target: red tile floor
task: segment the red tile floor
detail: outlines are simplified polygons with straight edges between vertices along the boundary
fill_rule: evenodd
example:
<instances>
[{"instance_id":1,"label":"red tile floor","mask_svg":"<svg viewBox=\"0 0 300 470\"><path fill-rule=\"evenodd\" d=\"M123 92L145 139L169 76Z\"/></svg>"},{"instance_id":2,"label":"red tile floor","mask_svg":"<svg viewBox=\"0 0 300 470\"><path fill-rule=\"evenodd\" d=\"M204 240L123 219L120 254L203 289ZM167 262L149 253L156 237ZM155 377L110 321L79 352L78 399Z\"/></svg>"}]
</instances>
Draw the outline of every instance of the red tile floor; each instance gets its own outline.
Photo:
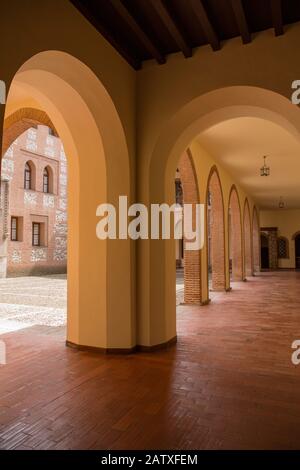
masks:
<instances>
[{"instance_id":1,"label":"red tile floor","mask_svg":"<svg viewBox=\"0 0 300 470\"><path fill-rule=\"evenodd\" d=\"M105 356L84 352L77 352L64 346L64 329L37 326L0 336L7 342L8 364L0 367L0 449L132 449L171 448L224 449L228 448L251 449L300 448L300 366L294 366L291 361L291 343L300 337L300 273L290 272L265 273L246 282L235 284L232 292L217 295L208 307L191 307L183 306L178 308L178 344L166 351L123 356Z\"/></svg>"}]
</instances>

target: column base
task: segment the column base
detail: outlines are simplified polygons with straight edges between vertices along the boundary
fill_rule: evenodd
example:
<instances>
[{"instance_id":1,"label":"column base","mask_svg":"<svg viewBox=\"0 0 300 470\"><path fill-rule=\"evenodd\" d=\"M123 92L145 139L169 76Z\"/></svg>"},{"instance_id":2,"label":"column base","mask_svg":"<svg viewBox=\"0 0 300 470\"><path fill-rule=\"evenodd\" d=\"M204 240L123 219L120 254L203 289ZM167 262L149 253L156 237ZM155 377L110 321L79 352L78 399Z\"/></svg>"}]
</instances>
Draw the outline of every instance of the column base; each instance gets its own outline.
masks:
<instances>
[{"instance_id":1,"label":"column base","mask_svg":"<svg viewBox=\"0 0 300 470\"><path fill-rule=\"evenodd\" d=\"M154 352L159 350L168 348L172 346L177 343L177 335L166 342L159 344L151 346L137 345L130 348L108 348L96 347L84 345L80 345L67 340L66 341L66 346L79 351L85 351L100 354L119 354L126 355L135 353L140 352Z\"/></svg>"}]
</instances>

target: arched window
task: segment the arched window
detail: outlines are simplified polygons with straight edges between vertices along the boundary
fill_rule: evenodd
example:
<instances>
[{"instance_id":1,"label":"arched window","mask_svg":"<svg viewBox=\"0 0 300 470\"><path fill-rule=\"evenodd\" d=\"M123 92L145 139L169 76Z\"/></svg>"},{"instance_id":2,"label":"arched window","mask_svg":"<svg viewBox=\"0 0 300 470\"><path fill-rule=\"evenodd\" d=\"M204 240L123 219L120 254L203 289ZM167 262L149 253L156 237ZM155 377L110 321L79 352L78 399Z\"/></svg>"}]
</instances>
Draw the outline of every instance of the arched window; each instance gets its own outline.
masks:
<instances>
[{"instance_id":1,"label":"arched window","mask_svg":"<svg viewBox=\"0 0 300 470\"><path fill-rule=\"evenodd\" d=\"M44 193L48 193L50 192L49 181L49 172L47 168L45 168L43 172L43 191Z\"/></svg>"},{"instance_id":2,"label":"arched window","mask_svg":"<svg viewBox=\"0 0 300 470\"><path fill-rule=\"evenodd\" d=\"M25 164L24 177L24 189L30 190L31 188L32 190L32 173L30 164L28 162Z\"/></svg>"},{"instance_id":3,"label":"arched window","mask_svg":"<svg viewBox=\"0 0 300 470\"><path fill-rule=\"evenodd\" d=\"M282 258L281 259L285 258L289 258L289 246L288 239L284 237L279 237L277 241L278 253L278 258Z\"/></svg>"}]
</instances>

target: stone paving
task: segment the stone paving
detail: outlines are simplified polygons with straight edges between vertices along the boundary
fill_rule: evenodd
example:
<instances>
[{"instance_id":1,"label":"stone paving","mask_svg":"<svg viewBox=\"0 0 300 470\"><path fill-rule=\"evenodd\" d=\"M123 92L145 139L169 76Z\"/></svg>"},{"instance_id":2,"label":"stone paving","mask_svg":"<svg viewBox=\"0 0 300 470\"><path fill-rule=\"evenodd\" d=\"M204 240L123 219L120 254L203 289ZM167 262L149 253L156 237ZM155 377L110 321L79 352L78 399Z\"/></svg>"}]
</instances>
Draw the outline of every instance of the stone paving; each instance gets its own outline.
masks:
<instances>
[{"instance_id":1,"label":"stone paving","mask_svg":"<svg viewBox=\"0 0 300 470\"><path fill-rule=\"evenodd\" d=\"M36 325L54 327L60 327L66 325L67 295L67 284L66 275L59 274L57 275L16 277L12 278L0 279L0 335L3 334ZM176 274L176 305L180 305L184 300L184 285L183 270L178 270Z\"/></svg>"},{"instance_id":2,"label":"stone paving","mask_svg":"<svg viewBox=\"0 0 300 470\"><path fill-rule=\"evenodd\" d=\"M0 279L0 334L25 328L37 325L55 327L66 325L67 291L67 286L66 275L58 274L60 275L37 276Z\"/></svg>"}]
</instances>

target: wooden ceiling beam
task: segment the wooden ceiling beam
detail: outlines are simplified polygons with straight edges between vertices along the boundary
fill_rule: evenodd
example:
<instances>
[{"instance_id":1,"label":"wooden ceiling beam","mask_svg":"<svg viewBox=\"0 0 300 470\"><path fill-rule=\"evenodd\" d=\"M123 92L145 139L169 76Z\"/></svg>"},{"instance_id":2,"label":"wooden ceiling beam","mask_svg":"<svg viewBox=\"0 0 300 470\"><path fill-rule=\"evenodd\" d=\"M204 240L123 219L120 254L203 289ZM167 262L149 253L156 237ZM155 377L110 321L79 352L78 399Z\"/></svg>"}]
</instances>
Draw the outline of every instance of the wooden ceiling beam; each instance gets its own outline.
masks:
<instances>
[{"instance_id":1,"label":"wooden ceiling beam","mask_svg":"<svg viewBox=\"0 0 300 470\"><path fill-rule=\"evenodd\" d=\"M151 4L160 18L166 28L169 32L173 39L184 55L187 58L192 56L192 48L188 44L182 33L168 11L162 0L151 0Z\"/></svg>"},{"instance_id":2,"label":"wooden ceiling beam","mask_svg":"<svg viewBox=\"0 0 300 470\"><path fill-rule=\"evenodd\" d=\"M123 20L130 28L134 32L137 37L147 50L150 55L155 59L156 59L159 64L162 64L166 62L166 60L164 56L155 45L151 39L140 26L121 1L122 0L110 0L111 3L116 11Z\"/></svg>"},{"instance_id":3,"label":"wooden ceiling beam","mask_svg":"<svg viewBox=\"0 0 300 470\"><path fill-rule=\"evenodd\" d=\"M141 61L136 57L120 42L115 39L113 35L91 12L88 5L81 0L69 0L80 12L94 27L119 53L135 70L139 70L141 67Z\"/></svg>"},{"instance_id":4,"label":"wooden ceiling beam","mask_svg":"<svg viewBox=\"0 0 300 470\"><path fill-rule=\"evenodd\" d=\"M283 28L282 9L281 0L270 0L271 4L272 18L275 35L276 36L282 35L284 33Z\"/></svg>"},{"instance_id":5,"label":"wooden ceiling beam","mask_svg":"<svg viewBox=\"0 0 300 470\"><path fill-rule=\"evenodd\" d=\"M189 0L193 12L195 16L198 20L206 36L206 37L212 48L215 51L220 49L220 42L216 33L208 17L202 2L202 0Z\"/></svg>"},{"instance_id":6,"label":"wooden ceiling beam","mask_svg":"<svg viewBox=\"0 0 300 470\"><path fill-rule=\"evenodd\" d=\"M251 36L246 18L245 13L242 2L242 0L231 0L231 3L232 7L237 23L242 39L243 43L245 44L251 42Z\"/></svg>"}]
</instances>

